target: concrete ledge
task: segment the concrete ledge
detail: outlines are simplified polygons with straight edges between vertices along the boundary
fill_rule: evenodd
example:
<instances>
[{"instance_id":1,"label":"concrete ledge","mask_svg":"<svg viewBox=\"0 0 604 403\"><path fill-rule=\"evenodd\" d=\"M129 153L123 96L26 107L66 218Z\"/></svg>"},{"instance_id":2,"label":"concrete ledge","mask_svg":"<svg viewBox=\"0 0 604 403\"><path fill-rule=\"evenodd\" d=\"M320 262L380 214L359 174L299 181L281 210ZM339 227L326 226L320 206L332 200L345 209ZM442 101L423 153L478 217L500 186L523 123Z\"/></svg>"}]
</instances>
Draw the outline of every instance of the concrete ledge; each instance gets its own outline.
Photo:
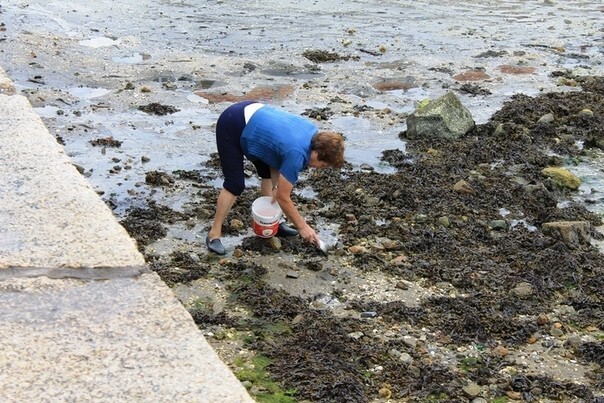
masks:
<instances>
[{"instance_id":1,"label":"concrete ledge","mask_svg":"<svg viewBox=\"0 0 604 403\"><path fill-rule=\"evenodd\" d=\"M205 341L189 315L155 273L149 273L136 278L123 278L106 281L58 280L41 277L34 279L17 278L0 282L0 341L0 401L31 402L44 401L179 402L243 402L252 401L245 390Z\"/></svg>"},{"instance_id":2,"label":"concrete ledge","mask_svg":"<svg viewBox=\"0 0 604 403\"><path fill-rule=\"evenodd\" d=\"M246 390L208 344L188 313L157 274L149 271L134 242L88 183L77 171L26 99L19 95L5 95L13 86L0 68L0 306L0 402L73 401L140 402L253 402Z\"/></svg>"},{"instance_id":3,"label":"concrete ledge","mask_svg":"<svg viewBox=\"0 0 604 403\"><path fill-rule=\"evenodd\" d=\"M136 249L135 241L130 238L89 184L78 172L55 139L48 131L25 97L18 95L0 95L0 171L2 175L0 182L0 269L10 266L15 267L87 267L110 266L144 266L144 259Z\"/></svg>"}]
</instances>

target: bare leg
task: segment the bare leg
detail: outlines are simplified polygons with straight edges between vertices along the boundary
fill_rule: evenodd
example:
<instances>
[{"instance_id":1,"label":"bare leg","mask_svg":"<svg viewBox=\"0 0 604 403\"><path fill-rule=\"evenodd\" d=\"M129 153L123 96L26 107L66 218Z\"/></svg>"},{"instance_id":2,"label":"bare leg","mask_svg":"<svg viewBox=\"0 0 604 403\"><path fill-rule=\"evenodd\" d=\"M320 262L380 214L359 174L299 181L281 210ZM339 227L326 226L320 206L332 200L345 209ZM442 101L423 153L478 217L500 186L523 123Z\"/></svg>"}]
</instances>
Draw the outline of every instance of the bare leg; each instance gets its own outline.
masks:
<instances>
[{"instance_id":1,"label":"bare leg","mask_svg":"<svg viewBox=\"0 0 604 403\"><path fill-rule=\"evenodd\" d=\"M272 182L270 178L268 179L261 179L261 193L263 196L267 196L272 197L273 195Z\"/></svg>"},{"instance_id":2,"label":"bare leg","mask_svg":"<svg viewBox=\"0 0 604 403\"><path fill-rule=\"evenodd\" d=\"M223 188L220 193L217 201L215 217L210 230L208 234L209 239L212 240L221 237L222 226L235 201L236 201L237 197L227 190Z\"/></svg>"}]
</instances>

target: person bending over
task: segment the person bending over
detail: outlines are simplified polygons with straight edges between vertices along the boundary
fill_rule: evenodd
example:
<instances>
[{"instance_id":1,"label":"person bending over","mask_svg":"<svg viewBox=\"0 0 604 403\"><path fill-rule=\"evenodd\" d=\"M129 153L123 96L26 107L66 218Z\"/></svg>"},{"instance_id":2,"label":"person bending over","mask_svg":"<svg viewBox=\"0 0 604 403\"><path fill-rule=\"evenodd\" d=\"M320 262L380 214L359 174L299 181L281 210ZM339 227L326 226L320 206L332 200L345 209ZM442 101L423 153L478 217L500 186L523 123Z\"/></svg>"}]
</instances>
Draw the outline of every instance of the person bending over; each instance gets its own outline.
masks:
<instances>
[{"instance_id":1,"label":"person bending over","mask_svg":"<svg viewBox=\"0 0 604 403\"><path fill-rule=\"evenodd\" d=\"M242 193L245 187L244 166L244 157L253 163L261 179L261 195L272 196L278 203L284 213L296 228L292 228L280 222L277 236L286 236L299 235L306 241L318 246L319 238L314 229L309 226L296 207L291 198L291 193L300 171L306 167L321 168L340 168L344 163L344 138L338 133L318 130L316 126L306 119L274 107L254 101L243 101L232 105L223 111L217 122L216 129L217 148L224 178L223 187L218 197L214 219L206 239L206 244L209 250L222 256L227 252L221 242L222 226L236 200Z\"/></svg>"}]
</instances>

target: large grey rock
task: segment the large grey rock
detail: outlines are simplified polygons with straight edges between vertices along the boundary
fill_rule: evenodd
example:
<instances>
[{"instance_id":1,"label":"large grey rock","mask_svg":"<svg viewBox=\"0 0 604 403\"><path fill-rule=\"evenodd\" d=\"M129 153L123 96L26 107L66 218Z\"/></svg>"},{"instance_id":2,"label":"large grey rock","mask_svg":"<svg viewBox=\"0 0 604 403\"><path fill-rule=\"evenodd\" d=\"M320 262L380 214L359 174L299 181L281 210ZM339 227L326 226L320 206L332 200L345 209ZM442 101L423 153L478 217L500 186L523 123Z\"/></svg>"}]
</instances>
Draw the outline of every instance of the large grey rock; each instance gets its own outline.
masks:
<instances>
[{"instance_id":1,"label":"large grey rock","mask_svg":"<svg viewBox=\"0 0 604 403\"><path fill-rule=\"evenodd\" d=\"M406 137L411 139L415 138L430 137L459 138L465 134L475 126L475 122L472 117L470 112L453 92L448 93L430 102L426 105L419 108L407 118L407 126Z\"/></svg>"}]
</instances>

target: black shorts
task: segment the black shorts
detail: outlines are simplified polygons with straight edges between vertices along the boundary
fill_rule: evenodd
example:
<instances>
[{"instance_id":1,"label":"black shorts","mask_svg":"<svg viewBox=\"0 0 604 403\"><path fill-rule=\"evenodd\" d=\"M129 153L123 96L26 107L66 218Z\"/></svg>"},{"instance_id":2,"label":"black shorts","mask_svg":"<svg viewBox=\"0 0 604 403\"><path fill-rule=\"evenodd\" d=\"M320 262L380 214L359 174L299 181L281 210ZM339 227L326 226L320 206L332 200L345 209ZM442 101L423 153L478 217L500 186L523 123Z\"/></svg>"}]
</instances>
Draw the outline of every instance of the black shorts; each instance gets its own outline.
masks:
<instances>
[{"instance_id":1,"label":"black shorts","mask_svg":"<svg viewBox=\"0 0 604 403\"><path fill-rule=\"evenodd\" d=\"M244 164L244 154L240 142L241 135L246 125L244 113L244 108L249 105L257 102L255 101L244 101L234 104L225 109L220 116L217 122L216 129L216 139L217 147L224 178L223 187L236 196L240 196L245 187ZM261 178L266 179L270 178L270 167L265 163L259 160L251 160Z\"/></svg>"}]
</instances>

